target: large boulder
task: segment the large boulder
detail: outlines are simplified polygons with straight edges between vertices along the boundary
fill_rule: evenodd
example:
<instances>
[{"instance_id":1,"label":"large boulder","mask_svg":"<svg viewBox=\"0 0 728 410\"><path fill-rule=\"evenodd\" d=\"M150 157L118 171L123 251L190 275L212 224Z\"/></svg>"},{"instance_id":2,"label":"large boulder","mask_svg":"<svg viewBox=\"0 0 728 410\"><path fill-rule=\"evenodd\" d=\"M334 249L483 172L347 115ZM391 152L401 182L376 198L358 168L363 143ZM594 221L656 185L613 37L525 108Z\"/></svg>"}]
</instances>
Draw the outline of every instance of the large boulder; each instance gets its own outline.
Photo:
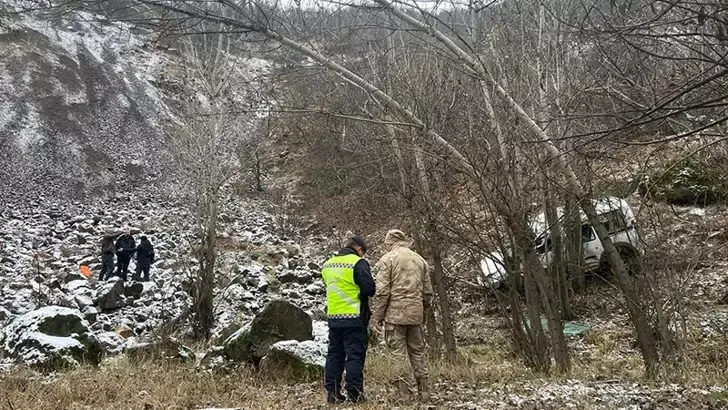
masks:
<instances>
[{"instance_id":1,"label":"large boulder","mask_svg":"<svg viewBox=\"0 0 728 410\"><path fill-rule=\"evenodd\" d=\"M327 353L327 346L322 343L314 341L306 341L300 342L292 340L275 343L271 346L266 356L261 360L260 365L262 371L269 375L276 377L281 377L298 381L307 381L318 380L323 376Z\"/></svg>"},{"instance_id":2,"label":"large boulder","mask_svg":"<svg viewBox=\"0 0 728 410\"><path fill-rule=\"evenodd\" d=\"M2 338L3 354L19 364L24 364L42 370L52 371L75 367L83 363L98 364L101 357L102 351L100 344L89 328L88 324L78 310L57 306L48 306L16 317L3 331Z\"/></svg>"},{"instance_id":3,"label":"large boulder","mask_svg":"<svg viewBox=\"0 0 728 410\"><path fill-rule=\"evenodd\" d=\"M126 306L125 290L124 283L121 278L113 277L105 282L98 288L94 304L97 306L103 311L107 311Z\"/></svg>"},{"instance_id":4,"label":"large boulder","mask_svg":"<svg viewBox=\"0 0 728 410\"><path fill-rule=\"evenodd\" d=\"M224 344L225 352L232 360L253 362L256 366L268 352L270 346L278 342L288 340L304 341L313 339L312 330L312 320L306 312L287 301L279 299L272 301L257 314L250 326L243 327L228 338Z\"/></svg>"}]
</instances>

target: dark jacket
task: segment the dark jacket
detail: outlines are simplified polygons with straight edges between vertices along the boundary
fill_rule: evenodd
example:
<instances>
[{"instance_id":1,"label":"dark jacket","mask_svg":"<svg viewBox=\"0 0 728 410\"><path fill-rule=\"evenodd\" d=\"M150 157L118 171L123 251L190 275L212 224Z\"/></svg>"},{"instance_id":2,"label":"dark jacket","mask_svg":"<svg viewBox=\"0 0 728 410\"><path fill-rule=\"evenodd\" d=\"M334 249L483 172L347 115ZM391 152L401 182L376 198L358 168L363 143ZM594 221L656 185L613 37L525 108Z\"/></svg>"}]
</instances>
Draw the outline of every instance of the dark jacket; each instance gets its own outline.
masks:
<instances>
[{"instance_id":1,"label":"dark jacket","mask_svg":"<svg viewBox=\"0 0 728 410\"><path fill-rule=\"evenodd\" d=\"M375 283L371 274L369 263L363 258L358 261L354 267L354 282L360 287L360 299L361 303L360 316L358 319L328 319L329 327L356 327L360 326L367 327L371 316L369 305L369 298L375 296ZM343 248L338 252L338 256L357 254L355 250L350 248Z\"/></svg>"},{"instance_id":2,"label":"dark jacket","mask_svg":"<svg viewBox=\"0 0 728 410\"><path fill-rule=\"evenodd\" d=\"M101 254L104 255L108 255L108 254L112 255L112 258L115 251L114 242L113 237L104 237L101 242Z\"/></svg>"},{"instance_id":3,"label":"dark jacket","mask_svg":"<svg viewBox=\"0 0 728 410\"><path fill-rule=\"evenodd\" d=\"M139 246L136 248L137 264L140 265L148 265L154 262L155 255L153 247L151 243L146 239L142 239Z\"/></svg>"},{"instance_id":4,"label":"dark jacket","mask_svg":"<svg viewBox=\"0 0 728 410\"><path fill-rule=\"evenodd\" d=\"M116 252L118 256L131 256L136 250L136 243L134 239L131 235L122 235L116 242L115 246Z\"/></svg>"}]
</instances>

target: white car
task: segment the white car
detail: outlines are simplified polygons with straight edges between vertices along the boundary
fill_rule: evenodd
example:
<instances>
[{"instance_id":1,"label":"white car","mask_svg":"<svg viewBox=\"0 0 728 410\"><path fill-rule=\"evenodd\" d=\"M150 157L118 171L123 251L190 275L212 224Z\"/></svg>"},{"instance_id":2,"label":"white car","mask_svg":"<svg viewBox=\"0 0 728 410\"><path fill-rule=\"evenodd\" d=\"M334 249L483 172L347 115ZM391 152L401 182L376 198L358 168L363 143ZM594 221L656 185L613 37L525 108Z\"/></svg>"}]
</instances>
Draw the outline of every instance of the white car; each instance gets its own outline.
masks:
<instances>
[{"instance_id":1,"label":"white car","mask_svg":"<svg viewBox=\"0 0 728 410\"><path fill-rule=\"evenodd\" d=\"M608 197L598 200L595 204L597 214L609 233L610 237L624 259L631 266L638 262L644 253L636 228L636 221L632 210L627 202L619 198L613 197ZM581 228L583 253L582 270L586 272L603 269L609 266L604 254L604 249L586 215L580 210L582 224ZM499 252L492 252L480 261L480 267L483 274L484 284L493 288L499 288L505 284L507 279L503 255ZM536 237L535 248L539 254L544 267L548 267L553 257L549 227L545 214L541 213L533 218L530 225ZM557 208L558 219L563 219L563 208Z\"/></svg>"}]
</instances>

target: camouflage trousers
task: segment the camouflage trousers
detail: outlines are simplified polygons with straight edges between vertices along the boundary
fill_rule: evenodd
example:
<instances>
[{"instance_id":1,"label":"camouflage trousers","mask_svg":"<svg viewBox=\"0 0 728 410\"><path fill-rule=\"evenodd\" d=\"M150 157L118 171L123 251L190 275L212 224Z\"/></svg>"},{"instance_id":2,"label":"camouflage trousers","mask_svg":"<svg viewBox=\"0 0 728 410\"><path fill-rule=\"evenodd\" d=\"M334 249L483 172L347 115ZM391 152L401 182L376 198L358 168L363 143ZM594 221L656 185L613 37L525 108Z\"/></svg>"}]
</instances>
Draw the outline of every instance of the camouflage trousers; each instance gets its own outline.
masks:
<instances>
[{"instance_id":1,"label":"camouflage trousers","mask_svg":"<svg viewBox=\"0 0 728 410\"><path fill-rule=\"evenodd\" d=\"M392 382L397 387L402 395L406 389L411 395L417 395L417 380L428 376L427 361L427 353L423 329L421 325L401 325L385 324L385 333L384 331L385 342L391 357L390 363L394 370L396 376Z\"/></svg>"}]
</instances>

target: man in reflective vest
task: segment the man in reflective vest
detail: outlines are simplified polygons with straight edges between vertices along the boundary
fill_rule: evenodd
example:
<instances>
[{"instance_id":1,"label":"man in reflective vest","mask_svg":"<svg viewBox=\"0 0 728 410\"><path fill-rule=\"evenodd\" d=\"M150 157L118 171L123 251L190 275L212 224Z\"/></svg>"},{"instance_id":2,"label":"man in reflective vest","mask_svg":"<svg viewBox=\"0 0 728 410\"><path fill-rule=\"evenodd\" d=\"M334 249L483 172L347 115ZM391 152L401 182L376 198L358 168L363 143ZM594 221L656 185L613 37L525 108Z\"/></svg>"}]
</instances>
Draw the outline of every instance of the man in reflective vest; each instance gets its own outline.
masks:
<instances>
[{"instance_id":1,"label":"man in reflective vest","mask_svg":"<svg viewBox=\"0 0 728 410\"><path fill-rule=\"evenodd\" d=\"M328 403L338 403L346 401L357 403L364 401L363 370L366 356L368 336L367 332L370 315L368 298L375 295L375 286L368 263L363 257L368 249L364 241L359 235L349 239L345 247L323 265L322 276L327 288L327 309L329 329L329 343L325 371L325 385ZM346 396L343 395L341 386L344 370L346 370Z\"/></svg>"}]
</instances>

